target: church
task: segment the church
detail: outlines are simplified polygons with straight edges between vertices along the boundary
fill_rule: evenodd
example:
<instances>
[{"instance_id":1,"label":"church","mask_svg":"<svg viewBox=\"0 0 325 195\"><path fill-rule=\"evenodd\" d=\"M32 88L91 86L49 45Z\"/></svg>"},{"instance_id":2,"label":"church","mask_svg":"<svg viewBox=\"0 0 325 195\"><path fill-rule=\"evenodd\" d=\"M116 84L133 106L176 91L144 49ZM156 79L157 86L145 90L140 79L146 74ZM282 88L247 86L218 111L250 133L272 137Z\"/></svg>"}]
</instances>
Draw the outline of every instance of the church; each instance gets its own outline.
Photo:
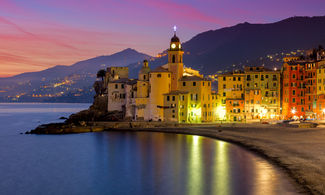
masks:
<instances>
[{"instance_id":1,"label":"church","mask_svg":"<svg viewBox=\"0 0 325 195\"><path fill-rule=\"evenodd\" d=\"M168 52L168 63L152 70L147 60L143 60L143 65L138 74L138 79L128 79L128 67L111 67L107 68L105 83L107 87L108 111L121 111L125 120L138 121L160 121L186 123L191 123L212 122L218 120L218 114L216 113L218 102L216 93L211 90L211 80L205 78L196 70L190 68L186 68L183 63L183 56L184 52L182 48L180 40L176 35L176 30L170 41Z\"/></svg>"}]
</instances>

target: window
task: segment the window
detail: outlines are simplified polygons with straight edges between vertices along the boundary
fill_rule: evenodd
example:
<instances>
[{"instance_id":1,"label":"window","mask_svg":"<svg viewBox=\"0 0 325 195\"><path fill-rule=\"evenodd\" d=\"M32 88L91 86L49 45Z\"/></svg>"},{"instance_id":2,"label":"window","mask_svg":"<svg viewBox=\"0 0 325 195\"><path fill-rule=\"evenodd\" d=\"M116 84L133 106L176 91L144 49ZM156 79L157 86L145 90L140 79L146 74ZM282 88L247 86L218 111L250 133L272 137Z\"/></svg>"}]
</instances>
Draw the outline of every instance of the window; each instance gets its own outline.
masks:
<instances>
[{"instance_id":1,"label":"window","mask_svg":"<svg viewBox=\"0 0 325 195\"><path fill-rule=\"evenodd\" d=\"M292 102L295 103L295 98L292 98Z\"/></svg>"},{"instance_id":2,"label":"window","mask_svg":"<svg viewBox=\"0 0 325 195\"><path fill-rule=\"evenodd\" d=\"M193 86L196 86L196 82L193 82Z\"/></svg>"},{"instance_id":3,"label":"window","mask_svg":"<svg viewBox=\"0 0 325 195\"><path fill-rule=\"evenodd\" d=\"M204 86L205 82L202 82L202 86Z\"/></svg>"},{"instance_id":4,"label":"window","mask_svg":"<svg viewBox=\"0 0 325 195\"><path fill-rule=\"evenodd\" d=\"M186 86L186 82L183 82L183 86Z\"/></svg>"},{"instance_id":5,"label":"window","mask_svg":"<svg viewBox=\"0 0 325 195\"><path fill-rule=\"evenodd\" d=\"M223 77L223 81L226 81L226 77Z\"/></svg>"},{"instance_id":6,"label":"window","mask_svg":"<svg viewBox=\"0 0 325 195\"><path fill-rule=\"evenodd\" d=\"M258 77L258 75L255 75L256 80Z\"/></svg>"},{"instance_id":7,"label":"window","mask_svg":"<svg viewBox=\"0 0 325 195\"><path fill-rule=\"evenodd\" d=\"M250 81L251 79L250 75L247 75L247 81Z\"/></svg>"},{"instance_id":8,"label":"window","mask_svg":"<svg viewBox=\"0 0 325 195\"><path fill-rule=\"evenodd\" d=\"M238 77L238 81L241 81L241 77Z\"/></svg>"},{"instance_id":9,"label":"window","mask_svg":"<svg viewBox=\"0 0 325 195\"><path fill-rule=\"evenodd\" d=\"M294 95L296 94L294 89L292 92L293 96Z\"/></svg>"},{"instance_id":10,"label":"window","mask_svg":"<svg viewBox=\"0 0 325 195\"><path fill-rule=\"evenodd\" d=\"M160 78L161 76L161 74L157 74L157 77Z\"/></svg>"},{"instance_id":11,"label":"window","mask_svg":"<svg viewBox=\"0 0 325 195\"><path fill-rule=\"evenodd\" d=\"M170 101L170 96L167 96L167 101Z\"/></svg>"},{"instance_id":12,"label":"window","mask_svg":"<svg viewBox=\"0 0 325 195\"><path fill-rule=\"evenodd\" d=\"M115 89L118 89L118 84L115 84Z\"/></svg>"},{"instance_id":13,"label":"window","mask_svg":"<svg viewBox=\"0 0 325 195\"><path fill-rule=\"evenodd\" d=\"M170 78L170 74L168 74L168 78Z\"/></svg>"},{"instance_id":14,"label":"window","mask_svg":"<svg viewBox=\"0 0 325 195\"><path fill-rule=\"evenodd\" d=\"M172 63L175 63L175 55L173 55L172 58Z\"/></svg>"},{"instance_id":15,"label":"window","mask_svg":"<svg viewBox=\"0 0 325 195\"><path fill-rule=\"evenodd\" d=\"M236 81L236 77L233 77L233 81Z\"/></svg>"},{"instance_id":16,"label":"window","mask_svg":"<svg viewBox=\"0 0 325 195\"><path fill-rule=\"evenodd\" d=\"M175 110L172 110L172 113L175 113Z\"/></svg>"},{"instance_id":17,"label":"window","mask_svg":"<svg viewBox=\"0 0 325 195\"><path fill-rule=\"evenodd\" d=\"M172 101L175 101L175 96L172 96Z\"/></svg>"},{"instance_id":18,"label":"window","mask_svg":"<svg viewBox=\"0 0 325 195\"><path fill-rule=\"evenodd\" d=\"M226 84L223 84L223 89L226 89Z\"/></svg>"},{"instance_id":19,"label":"window","mask_svg":"<svg viewBox=\"0 0 325 195\"><path fill-rule=\"evenodd\" d=\"M124 88L124 84L122 84L121 86L122 90Z\"/></svg>"},{"instance_id":20,"label":"window","mask_svg":"<svg viewBox=\"0 0 325 195\"><path fill-rule=\"evenodd\" d=\"M210 82L208 82L208 86L210 86Z\"/></svg>"},{"instance_id":21,"label":"window","mask_svg":"<svg viewBox=\"0 0 325 195\"><path fill-rule=\"evenodd\" d=\"M143 79L146 80L146 75L143 75Z\"/></svg>"},{"instance_id":22,"label":"window","mask_svg":"<svg viewBox=\"0 0 325 195\"><path fill-rule=\"evenodd\" d=\"M292 78L295 79L296 77L295 73L294 75L293 73Z\"/></svg>"},{"instance_id":23,"label":"window","mask_svg":"<svg viewBox=\"0 0 325 195\"><path fill-rule=\"evenodd\" d=\"M223 94L224 98L226 95L226 93L224 91Z\"/></svg>"}]
</instances>

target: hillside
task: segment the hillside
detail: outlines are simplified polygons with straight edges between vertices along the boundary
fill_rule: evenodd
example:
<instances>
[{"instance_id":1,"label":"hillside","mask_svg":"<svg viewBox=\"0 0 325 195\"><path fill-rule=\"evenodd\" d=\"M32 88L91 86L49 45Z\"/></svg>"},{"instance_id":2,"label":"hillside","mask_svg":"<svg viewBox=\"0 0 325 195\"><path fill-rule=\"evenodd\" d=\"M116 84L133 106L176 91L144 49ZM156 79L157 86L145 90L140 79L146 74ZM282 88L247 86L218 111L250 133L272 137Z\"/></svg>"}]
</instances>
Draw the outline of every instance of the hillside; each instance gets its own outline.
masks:
<instances>
[{"instance_id":1,"label":"hillside","mask_svg":"<svg viewBox=\"0 0 325 195\"><path fill-rule=\"evenodd\" d=\"M184 64L193 68L201 70L205 74L214 74L221 70L236 68L240 68L244 65L262 65L263 63L267 66L281 66L281 61L264 59L269 55L276 54L280 56L281 52L284 55L293 51L309 49L321 45L325 45L325 15L318 17L293 17L278 22L266 24L251 24L246 22L230 27L207 31L199 34L188 41L183 43L182 46L185 52L184 60ZM153 67L155 67L168 61L166 56L148 64ZM130 65L131 68L135 65Z\"/></svg>"},{"instance_id":2,"label":"hillside","mask_svg":"<svg viewBox=\"0 0 325 195\"><path fill-rule=\"evenodd\" d=\"M275 67L280 68L282 64L282 57L289 55L301 55L305 50L313 48L319 45L325 45L325 16L320 16L316 17L293 17L278 22L266 24L251 24L246 22L234 26L203 32L195 36L182 44L184 51L184 65L200 70L204 74L212 75L229 70L242 68L243 66L262 65L271 68ZM129 66L130 78L136 78L142 64L141 60L150 58L149 65L152 69L160 65L167 63L167 56L154 59L147 55L138 52L132 49L127 49L112 55L106 56L102 56L78 62L70 66L56 66L43 71L22 74L8 78L0 78L0 101L42 101L79 102L92 101L92 85L95 78L95 74L98 70L108 66ZM41 97L32 97L32 94L41 94Z\"/></svg>"},{"instance_id":3,"label":"hillside","mask_svg":"<svg viewBox=\"0 0 325 195\"><path fill-rule=\"evenodd\" d=\"M111 66L125 66L131 63L137 63L142 61L142 60L151 58L150 56L136 51L132 49L126 49L122 51L111 55L101 56L78 62L70 66L59 65L42 71L26 73L7 78L0 78L0 101L24 101L31 102L29 101L74 102L91 102L93 94L92 87L93 83L96 79L96 74L98 70ZM9 99L8 96L12 96Z\"/></svg>"}]
</instances>

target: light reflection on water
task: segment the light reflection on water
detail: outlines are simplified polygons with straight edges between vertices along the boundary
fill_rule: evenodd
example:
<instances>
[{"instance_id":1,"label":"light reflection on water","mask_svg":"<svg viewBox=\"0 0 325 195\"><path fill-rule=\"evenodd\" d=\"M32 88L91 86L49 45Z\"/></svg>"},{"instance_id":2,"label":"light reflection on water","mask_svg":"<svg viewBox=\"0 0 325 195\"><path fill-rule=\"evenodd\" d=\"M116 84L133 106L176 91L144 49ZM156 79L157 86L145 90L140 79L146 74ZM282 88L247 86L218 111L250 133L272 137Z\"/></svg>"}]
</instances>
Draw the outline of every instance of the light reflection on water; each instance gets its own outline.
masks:
<instances>
[{"instance_id":1,"label":"light reflection on water","mask_svg":"<svg viewBox=\"0 0 325 195\"><path fill-rule=\"evenodd\" d=\"M17 133L36 126L38 122L45 122L55 120L60 116L68 116L65 112L57 112L53 107L60 109L65 108L76 109L78 105L48 105L42 104L37 106L43 109L49 109L46 113L29 112L34 105L13 105L13 109L26 110L18 113L12 112L0 114L0 194L116 194L133 194L137 195L156 194L184 194L188 195L207 194L261 194L265 195L280 194L296 194L296 190L286 176L273 166L263 159L235 145L225 142L199 136L142 132L110 132L62 135L21 135ZM80 105L80 110L89 105ZM6 109L10 109L11 105L7 105Z\"/></svg>"}]
</instances>

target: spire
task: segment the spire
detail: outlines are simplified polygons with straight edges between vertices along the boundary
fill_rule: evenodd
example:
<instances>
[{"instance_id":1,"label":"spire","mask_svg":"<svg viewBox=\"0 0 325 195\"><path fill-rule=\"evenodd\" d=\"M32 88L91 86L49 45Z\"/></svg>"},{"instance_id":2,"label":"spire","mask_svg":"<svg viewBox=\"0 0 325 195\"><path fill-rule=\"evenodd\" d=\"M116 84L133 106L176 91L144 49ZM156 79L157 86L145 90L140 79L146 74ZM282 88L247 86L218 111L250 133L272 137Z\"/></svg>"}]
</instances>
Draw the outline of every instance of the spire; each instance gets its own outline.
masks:
<instances>
[{"instance_id":1,"label":"spire","mask_svg":"<svg viewBox=\"0 0 325 195\"><path fill-rule=\"evenodd\" d=\"M174 32L175 37L176 36L176 32L177 28L175 24L173 28Z\"/></svg>"}]
</instances>

